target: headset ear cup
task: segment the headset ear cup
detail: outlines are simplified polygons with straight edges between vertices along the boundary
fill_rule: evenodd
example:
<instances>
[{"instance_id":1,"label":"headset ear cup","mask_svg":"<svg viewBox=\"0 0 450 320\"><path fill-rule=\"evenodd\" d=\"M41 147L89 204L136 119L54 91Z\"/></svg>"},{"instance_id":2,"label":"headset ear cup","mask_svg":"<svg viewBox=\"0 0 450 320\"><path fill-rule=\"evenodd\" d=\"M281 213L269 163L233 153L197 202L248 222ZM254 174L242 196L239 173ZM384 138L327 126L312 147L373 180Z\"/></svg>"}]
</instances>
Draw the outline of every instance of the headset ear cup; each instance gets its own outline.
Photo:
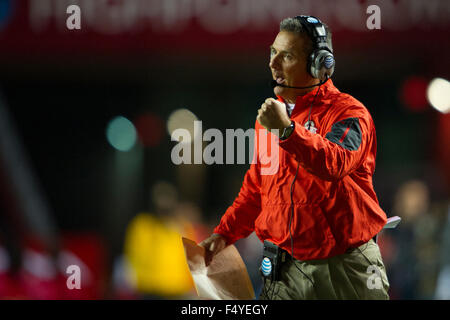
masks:
<instances>
[{"instance_id":1,"label":"headset ear cup","mask_svg":"<svg viewBox=\"0 0 450 320\"><path fill-rule=\"evenodd\" d=\"M326 50L317 50L313 52L310 58L310 73L312 77L325 81L326 79L331 77L334 71L335 62L334 57L332 53Z\"/></svg>"}]
</instances>

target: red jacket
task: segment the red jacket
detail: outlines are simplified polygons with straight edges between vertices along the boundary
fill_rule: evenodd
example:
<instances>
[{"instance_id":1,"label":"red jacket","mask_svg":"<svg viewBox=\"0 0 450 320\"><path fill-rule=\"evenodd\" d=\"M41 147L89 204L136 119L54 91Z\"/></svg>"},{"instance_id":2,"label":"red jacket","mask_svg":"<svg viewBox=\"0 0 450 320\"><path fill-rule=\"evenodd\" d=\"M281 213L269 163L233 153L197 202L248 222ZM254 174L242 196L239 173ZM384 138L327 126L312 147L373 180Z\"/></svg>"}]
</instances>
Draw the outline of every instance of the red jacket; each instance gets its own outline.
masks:
<instances>
[{"instance_id":1,"label":"red jacket","mask_svg":"<svg viewBox=\"0 0 450 320\"><path fill-rule=\"evenodd\" d=\"M260 174L265 162L261 160L251 165L245 176L240 192L232 205L228 208L214 232L223 235L229 244L249 235L254 231L261 241L269 240L292 254L289 229L291 210L291 186L299 163L299 167L292 193L294 211L291 228L294 246L293 256L300 260L321 259L344 253L349 247L356 247L368 241L382 229L387 219L385 212L380 208L372 183L372 176L375 169L376 147L376 136L374 123L368 111L361 102L347 94L340 92L329 79L325 84L303 96L298 96L291 118L295 123L295 129L286 140L276 140L279 153L279 167L276 173L269 175ZM311 104L318 89L319 91L312 107L310 118L314 124L309 129L305 128ZM263 156L258 141L262 139L261 135L255 141L258 160ZM256 121L255 128L257 133L264 128Z\"/></svg>"}]
</instances>

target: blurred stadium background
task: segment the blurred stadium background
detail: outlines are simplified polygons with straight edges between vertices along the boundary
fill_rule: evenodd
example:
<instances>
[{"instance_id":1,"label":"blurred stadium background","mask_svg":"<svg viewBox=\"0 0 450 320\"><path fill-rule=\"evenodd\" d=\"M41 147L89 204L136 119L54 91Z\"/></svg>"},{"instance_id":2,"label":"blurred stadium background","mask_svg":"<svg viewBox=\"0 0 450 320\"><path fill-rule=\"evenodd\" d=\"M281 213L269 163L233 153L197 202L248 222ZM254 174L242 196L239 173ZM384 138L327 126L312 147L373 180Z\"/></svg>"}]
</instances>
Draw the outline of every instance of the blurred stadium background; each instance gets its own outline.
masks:
<instances>
[{"instance_id":1,"label":"blurred stadium background","mask_svg":"<svg viewBox=\"0 0 450 320\"><path fill-rule=\"evenodd\" d=\"M331 27L337 64L333 81L341 91L349 93L364 103L374 117L378 140L378 154L374 185L382 207L389 216L398 215L404 219L397 229L382 232L379 242L388 272L392 299L450 299L450 88L449 32L450 24L450 2L446 0L344 1L196 0L0 0L0 299L195 299L196 295L184 259L180 235L200 241L210 233L238 192L248 164L222 165L173 165L170 155L175 142L169 137L173 129L192 126L192 119L202 120L203 128L233 129L253 127L257 110L262 102L273 94L269 86L268 49L283 18L303 14L316 15ZM260 289L259 267L261 250L259 240L253 235L236 244L244 259L257 294ZM81 30L68 30L66 8L74 3L81 8ZM381 8L381 30L368 30L366 8L374 3ZM66 285L68 265L81 267L81 289L69 290Z\"/></svg>"}]
</instances>

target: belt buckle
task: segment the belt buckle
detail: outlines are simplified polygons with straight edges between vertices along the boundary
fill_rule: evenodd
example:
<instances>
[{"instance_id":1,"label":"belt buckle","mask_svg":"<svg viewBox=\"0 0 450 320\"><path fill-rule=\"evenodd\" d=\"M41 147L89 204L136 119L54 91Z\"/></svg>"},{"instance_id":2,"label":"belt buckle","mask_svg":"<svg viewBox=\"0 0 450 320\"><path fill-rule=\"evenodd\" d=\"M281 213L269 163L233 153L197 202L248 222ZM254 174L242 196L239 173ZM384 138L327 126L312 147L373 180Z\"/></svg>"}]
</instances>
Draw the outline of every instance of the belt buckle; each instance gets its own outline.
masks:
<instances>
[{"instance_id":1,"label":"belt buckle","mask_svg":"<svg viewBox=\"0 0 450 320\"><path fill-rule=\"evenodd\" d=\"M287 260L288 256L288 253L284 250L282 250L281 257L281 262L283 263Z\"/></svg>"}]
</instances>

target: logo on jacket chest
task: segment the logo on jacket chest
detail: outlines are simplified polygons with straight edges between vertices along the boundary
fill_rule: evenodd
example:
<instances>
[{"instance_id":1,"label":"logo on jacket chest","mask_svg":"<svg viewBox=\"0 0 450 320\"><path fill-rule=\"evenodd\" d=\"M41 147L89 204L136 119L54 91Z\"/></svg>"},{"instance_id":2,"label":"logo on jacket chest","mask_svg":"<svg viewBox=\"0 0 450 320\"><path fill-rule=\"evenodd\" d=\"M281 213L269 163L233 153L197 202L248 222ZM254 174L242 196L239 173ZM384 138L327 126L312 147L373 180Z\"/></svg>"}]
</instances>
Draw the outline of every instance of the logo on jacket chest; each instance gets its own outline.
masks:
<instances>
[{"instance_id":1,"label":"logo on jacket chest","mask_svg":"<svg viewBox=\"0 0 450 320\"><path fill-rule=\"evenodd\" d=\"M311 132L315 134L316 133L318 129L315 125L314 121L310 120L309 120L305 123L304 127Z\"/></svg>"}]
</instances>

